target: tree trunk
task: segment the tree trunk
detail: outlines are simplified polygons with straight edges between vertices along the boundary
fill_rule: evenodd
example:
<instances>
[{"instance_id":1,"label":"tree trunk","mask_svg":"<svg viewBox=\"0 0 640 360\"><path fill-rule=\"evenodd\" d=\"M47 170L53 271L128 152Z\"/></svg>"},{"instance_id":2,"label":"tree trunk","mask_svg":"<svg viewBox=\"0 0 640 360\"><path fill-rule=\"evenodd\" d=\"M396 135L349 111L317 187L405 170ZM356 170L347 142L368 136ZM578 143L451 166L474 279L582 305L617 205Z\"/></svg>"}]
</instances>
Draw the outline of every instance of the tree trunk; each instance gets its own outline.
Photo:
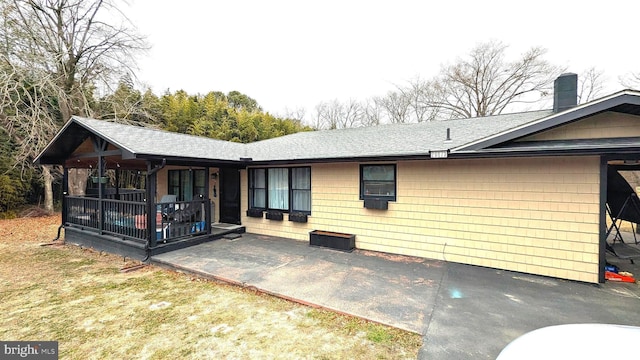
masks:
<instances>
[{"instance_id":1,"label":"tree trunk","mask_svg":"<svg viewBox=\"0 0 640 360\"><path fill-rule=\"evenodd\" d=\"M69 191L69 195L74 196L84 196L86 192L87 181L89 173L89 169L69 169L68 179Z\"/></svg>"},{"instance_id":2,"label":"tree trunk","mask_svg":"<svg viewBox=\"0 0 640 360\"><path fill-rule=\"evenodd\" d=\"M54 212L53 201L53 191L52 187L53 177L51 173L51 170L49 166L42 166L42 170L44 186L44 207L46 211L50 212Z\"/></svg>"}]
</instances>

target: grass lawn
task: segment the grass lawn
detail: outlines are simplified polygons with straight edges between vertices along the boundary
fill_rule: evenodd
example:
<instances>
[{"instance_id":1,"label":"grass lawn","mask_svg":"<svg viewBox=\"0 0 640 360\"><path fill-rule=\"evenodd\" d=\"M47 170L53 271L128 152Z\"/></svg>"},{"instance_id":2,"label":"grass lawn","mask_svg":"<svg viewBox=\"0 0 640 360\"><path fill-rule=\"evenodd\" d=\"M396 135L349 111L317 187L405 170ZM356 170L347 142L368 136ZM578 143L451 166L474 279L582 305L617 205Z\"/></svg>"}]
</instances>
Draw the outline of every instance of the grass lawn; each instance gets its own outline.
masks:
<instances>
[{"instance_id":1,"label":"grass lawn","mask_svg":"<svg viewBox=\"0 0 640 360\"><path fill-rule=\"evenodd\" d=\"M0 321L0 340L58 340L61 359L202 359L223 358L246 359L392 359L415 358L421 344L419 335L323 310L310 308L266 295L151 266L124 273L121 269L138 263L116 256L70 246L39 246L54 238L60 219L59 215L49 217L0 220Z\"/></svg>"}]
</instances>

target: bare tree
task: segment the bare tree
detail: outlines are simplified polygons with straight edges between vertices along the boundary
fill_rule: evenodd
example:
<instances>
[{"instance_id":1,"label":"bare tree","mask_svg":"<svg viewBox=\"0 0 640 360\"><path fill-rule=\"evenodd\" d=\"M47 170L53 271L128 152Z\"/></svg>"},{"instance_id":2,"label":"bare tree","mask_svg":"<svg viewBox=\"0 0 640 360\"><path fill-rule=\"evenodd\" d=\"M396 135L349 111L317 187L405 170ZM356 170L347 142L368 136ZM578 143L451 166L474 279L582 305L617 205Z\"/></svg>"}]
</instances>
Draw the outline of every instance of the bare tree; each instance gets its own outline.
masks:
<instances>
[{"instance_id":1,"label":"bare tree","mask_svg":"<svg viewBox=\"0 0 640 360\"><path fill-rule=\"evenodd\" d=\"M634 89L640 89L640 72L635 72L637 73L631 73L624 77L620 77L619 82L620 80L620 84L627 88Z\"/></svg>"},{"instance_id":2,"label":"bare tree","mask_svg":"<svg viewBox=\"0 0 640 360\"><path fill-rule=\"evenodd\" d=\"M390 91L383 97L379 99L380 106L385 109L388 119L391 123L406 123L410 121L411 100L401 92L395 91Z\"/></svg>"},{"instance_id":3,"label":"bare tree","mask_svg":"<svg viewBox=\"0 0 640 360\"><path fill-rule=\"evenodd\" d=\"M114 0L15 0L0 2L0 39L4 39L0 47L0 104L3 114L0 121L19 146L18 153L21 166L30 166L32 160L42 149L64 122L74 115L91 116L90 103L96 83L113 84L124 72L132 73L135 53L148 48L143 38L136 33ZM45 209L53 210L52 180L51 168L44 166L42 171L45 188Z\"/></svg>"},{"instance_id":4,"label":"bare tree","mask_svg":"<svg viewBox=\"0 0 640 360\"><path fill-rule=\"evenodd\" d=\"M556 76L563 71L542 59L546 51L541 48L535 47L524 53L520 59L512 62L506 61L505 57L506 45L496 41L492 41L478 45L472 50L467 58L459 59L456 63L443 67L440 74L432 84L429 105L438 108L442 112L440 117L449 118L464 118L499 114L509 106L518 103L528 103L537 101L550 92L550 88Z\"/></svg>"},{"instance_id":5,"label":"bare tree","mask_svg":"<svg viewBox=\"0 0 640 360\"><path fill-rule=\"evenodd\" d=\"M350 99L342 105L342 113L340 125L341 128L351 128L361 126L363 121L364 112L364 108L361 103L354 99Z\"/></svg>"},{"instance_id":6,"label":"bare tree","mask_svg":"<svg viewBox=\"0 0 640 360\"><path fill-rule=\"evenodd\" d=\"M385 111L381 105L381 99L378 97L374 97L366 100L363 104L362 126L374 126L379 125L385 121L384 111Z\"/></svg>"},{"instance_id":7,"label":"bare tree","mask_svg":"<svg viewBox=\"0 0 640 360\"><path fill-rule=\"evenodd\" d=\"M419 77L409 80L406 87L397 86L397 89L406 100L412 113L412 121L418 122L431 121L437 118L440 109L439 107L431 106L431 101L433 98L433 86L431 82L424 80Z\"/></svg>"},{"instance_id":8,"label":"bare tree","mask_svg":"<svg viewBox=\"0 0 640 360\"><path fill-rule=\"evenodd\" d=\"M604 72L595 68L596 67L592 67L582 72L578 77L578 103L580 104L588 102L598 97L602 92L604 88Z\"/></svg>"},{"instance_id":9,"label":"bare tree","mask_svg":"<svg viewBox=\"0 0 640 360\"><path fill-rule=\"evenodd\" d=\"M340 109L341 105L337 99L333 99L335 100L322 102L315 106L316 114L315 127L318 129L337 129L340 121L341 112L342 110Z\"/></svg>"},{"instance_id":10,"label":"bare tree","mask_svg":"<svg viewBox=\"0 0 640 360\"><path fill-rule=\"evenodd\" d=\"M132 125L150 127L157 127L161 120L160 115L157 108L160 106L160 100L148 89L143 93L134 88L133 80L127 74L119 83L117 87L112 93L97 100L92 108L93 117L100 119L111 119L117 122Z\"/></svg>"},{"instance_id":11,"label":"bare tree","mask_svg":"<svg viewBox=\"0 0 640 360\"><path fill-rule=\"evenodd\" d=\"M299 107L294 109L285 108L284 110L284 114L277 114L277 117L285 119L289 119L299 121L297 122L303 123L305 118L306 112L305 108L303 107Z\"/></svg>"},{"instance_id":12,"label":"bare tree","mask_svg":"<svg viewBox=\"0 0 640 360\"><path fill-rule=\"evenodd\" d=\"M314 113L311 117L310 123L311 121L311 127L317 130L325 129L324 119L323 115L324 109L323 103L320 103L316 105L314 109Z\"/></svg>"},{"instance_id":13,"label":"bare tree","mask_svg":"<svg viewBox=\"0 0 640 360\"><path fill-rule=\"evenodd\" d=\"M336 99L321 103L316 106L316 113L315 126L319 129L334 129L351 128L361 126L364 116L364 108L357 100L351 99L344 103L342 103Z\"/></svg>"}]
</instances>

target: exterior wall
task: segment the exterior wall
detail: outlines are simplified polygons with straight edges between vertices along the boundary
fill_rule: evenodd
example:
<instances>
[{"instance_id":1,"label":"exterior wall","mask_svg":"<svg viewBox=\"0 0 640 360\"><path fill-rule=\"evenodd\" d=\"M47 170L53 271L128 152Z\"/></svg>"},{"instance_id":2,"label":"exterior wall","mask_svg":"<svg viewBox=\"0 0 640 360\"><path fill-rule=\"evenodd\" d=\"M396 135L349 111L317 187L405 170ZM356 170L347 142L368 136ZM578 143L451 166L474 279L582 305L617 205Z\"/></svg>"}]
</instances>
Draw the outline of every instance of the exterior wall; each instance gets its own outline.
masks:
<instances>
[{"instance_id":1,"label":"exterior wall","mask_svg":"<svg viewBox=\"0 0 640 360\"><path fill-rule=\"evenodd\" d=\"M618 138L621 137L640 137L640 128L638 125L640 122L640 116L630 115L612 112L605 112L571 124L563 126L522 139L521 141L565 140L572 139Z\"/></svg>"},{"instance_id":2,"label":"exterior wall","mask_svg":"<svg viewBox=\"0 0 640 360\"><path fill-rule=\"evenodd\" d=\"M310 230L324 230L356 234L357 248L437 259L596 283L598 279L599 223L599 157L548 157L462 160L403 161L397 163L397 201L389 203L389 210L365 209L359 197L359 163L311 164L312 212L307 224L282 221L246 217L247 203L247 170L241 172L242 197L241 202L242 222L249 232L308 241Z\"/></svg>"}]
</instances>

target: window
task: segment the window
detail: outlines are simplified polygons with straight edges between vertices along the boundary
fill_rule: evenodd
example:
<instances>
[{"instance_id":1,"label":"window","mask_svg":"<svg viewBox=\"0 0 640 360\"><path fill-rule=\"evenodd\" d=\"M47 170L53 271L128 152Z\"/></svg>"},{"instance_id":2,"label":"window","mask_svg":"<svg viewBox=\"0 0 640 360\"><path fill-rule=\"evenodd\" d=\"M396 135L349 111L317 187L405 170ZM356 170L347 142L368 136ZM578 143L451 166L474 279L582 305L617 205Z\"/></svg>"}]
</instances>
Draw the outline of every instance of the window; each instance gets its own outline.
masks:
<instances>
[{"instance_id":1,"label":"window","mask_svg":"<svg viewBox=\"0 0 640 360\"><path fill-rule=\"evenodd\" d=\"M249 193L249 200L252 208L257 208L262 209L266 208L266 174L265 169L251 169L249 172L250 179L249 182L250 186Z\"/></svg>"},{"instance_id":2,"label":"window","mask_svg":"<svg viewBox=\"0 0 640 360\"><path fill-rule=\"evenodd\" d=\"M311 195L310 168L293 168L291 171L291 184L292 202L291 207L292 211L310 213L311 209Z\"/></svg>"},{"instance_id":3,"label":"window","mask_svg":"<svg viewBox=\"0 0 640 360\"><path fill-rule=\"evenodd\" d=\"M298 168L279 168L257 169L249 169L249 207L257 209L266 209L279 210L287 212L301 212L309 214L311 210L311 170L308 166Z\"/></svg>"},{"instance_id":4,"label":"window","mask_svg":"<svg viewBox=\"0 0 640 360\"><path fill-rule=\"evenodd\" d=\"M388 165L361 165L360 170L360 199L371 198L381 198L393 201L396 201L396 166L392 164Z\"/></svg>"},{"instance_id":5,"label":"window","mask_svg":"<svg viewBox=\"0 0 640 360\"><path fill-rule=\"evenodd\" d=\"M206 190L205 186L206 180L206 173L204 169L198 169L196 170L169 170L168 173L168 194L177 196L178 201L191 201L195 198L204 197L206 196Z\"/></svg>"},{"instance_id":6,"label":"window","mask_svg":"<svg viewBox=\"0 0 640 360\"><path fill-rule=\"evenodd\" d=\"M203 199L206 195L206 175L205 170L193 170L193 197L197 199Z\"/></svg>"},{"instance_id":7,"label":"window","mask_svg":"<svg viewBox=\"0 0 640 360\"><path fill-rule=\"evenodd\" d=\"M270 168L268 171L268 204L270 209L287 210L289 206L289 189L288 168Z\"/></svg>"},{"instance_id":8,"label":"window","mask_svg":"<svg viewBox=\"0 0 640 360\"><path fill-rule=\"evenodd\" d=\"M180 171L171 170L168 172L169 182L168 194L172 195L176 195L179 200L180 198Z\"/></svg>"}]
</instances>

